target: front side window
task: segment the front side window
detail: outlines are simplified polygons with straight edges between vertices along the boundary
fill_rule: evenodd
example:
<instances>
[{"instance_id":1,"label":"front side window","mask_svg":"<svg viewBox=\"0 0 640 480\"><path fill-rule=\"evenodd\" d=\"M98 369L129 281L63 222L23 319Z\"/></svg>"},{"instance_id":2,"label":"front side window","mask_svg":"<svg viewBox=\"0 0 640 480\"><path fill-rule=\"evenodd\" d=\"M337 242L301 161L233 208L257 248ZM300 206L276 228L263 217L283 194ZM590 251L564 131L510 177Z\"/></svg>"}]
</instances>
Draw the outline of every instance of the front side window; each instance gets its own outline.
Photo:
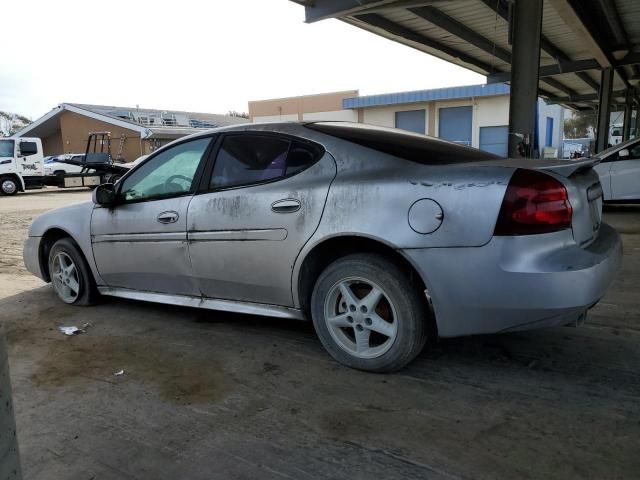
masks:
<instances>
[{"instance_id":1,"label":"front side window","mask_svg":"<svg viewBox=\"0 0 640 480\"><path fill-rule=\"evenodd\" d=\"M194 176L211 139L207 137L179 144L160 153L134 170L123 180L120 195L125 201L134 201L163 198L185 194L193 191Z\"/></svg>"},{"instance_id":2,"label":"front side window","mask_svg":"<svg viewBox=\"0 0 640 480\"><path fill-rule=\"evenodd\" d=\"M14 155L14 141L12 140L0 140L0 157L13 157Z\"/></svg>"}]
</instances>

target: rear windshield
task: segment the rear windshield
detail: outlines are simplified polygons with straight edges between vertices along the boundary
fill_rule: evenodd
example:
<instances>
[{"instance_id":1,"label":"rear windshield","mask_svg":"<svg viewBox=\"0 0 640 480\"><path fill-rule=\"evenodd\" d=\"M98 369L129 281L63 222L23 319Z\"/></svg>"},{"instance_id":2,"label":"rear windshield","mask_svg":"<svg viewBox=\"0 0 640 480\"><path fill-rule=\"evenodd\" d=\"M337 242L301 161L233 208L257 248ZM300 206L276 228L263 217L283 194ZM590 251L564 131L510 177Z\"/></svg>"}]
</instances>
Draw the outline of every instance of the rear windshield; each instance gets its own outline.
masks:
<instances>
[{"instance_id":1,"label":"rear windshield","mask_svg":"<svg viewBox=\"0 0 640 480\"><path fill-rule=\"evenodd\" d=\"M501 158L493 154L436 138L395 129L350 123L334 122L320 122L307 124L307 128L351 142L381 152L421 164L430 165L436 165L482 161Z\"/></svg>"},{"instance_id":2,"label":"rear windshield","mask_svg":"<svg viewBox=\"0 0 640 480\"><path fill-rule=\"evenodd\" d=\"M12 140L0 140L0 157L13 157L14 155L14 141Z\"/></svg>"}]
</instances>

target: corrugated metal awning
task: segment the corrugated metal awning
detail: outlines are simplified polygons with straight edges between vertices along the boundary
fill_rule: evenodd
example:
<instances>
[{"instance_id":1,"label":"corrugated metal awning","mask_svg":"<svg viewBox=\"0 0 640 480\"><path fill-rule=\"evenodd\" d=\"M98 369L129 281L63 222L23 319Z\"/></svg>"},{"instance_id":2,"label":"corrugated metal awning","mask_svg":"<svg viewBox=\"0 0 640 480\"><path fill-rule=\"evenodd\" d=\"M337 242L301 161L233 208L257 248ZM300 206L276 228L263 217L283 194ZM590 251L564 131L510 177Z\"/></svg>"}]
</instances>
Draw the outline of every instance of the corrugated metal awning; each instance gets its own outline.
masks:
<instances>
[{"instance_id":1,"label":"corrugated metal awning","mask_svg":"<svg viewBox=\"0 0 640 480\"><path fill-rule=\"evenodd\" d=\"M335 18L487 76L489 82L508 82L510 78L511 54L509 23L511 2L507 0L443 0L437 1L403 0L292 0L305 6L307 22L311 22L327 18ZM614 103L624 103L627 91L640 103L636 87L640 79L640 0L544 0L539 87L540 95L552 101L578 107L590 107L596 102L602 68L613 67L616 73L613 85Z\"/></svg>"}]
</instances>

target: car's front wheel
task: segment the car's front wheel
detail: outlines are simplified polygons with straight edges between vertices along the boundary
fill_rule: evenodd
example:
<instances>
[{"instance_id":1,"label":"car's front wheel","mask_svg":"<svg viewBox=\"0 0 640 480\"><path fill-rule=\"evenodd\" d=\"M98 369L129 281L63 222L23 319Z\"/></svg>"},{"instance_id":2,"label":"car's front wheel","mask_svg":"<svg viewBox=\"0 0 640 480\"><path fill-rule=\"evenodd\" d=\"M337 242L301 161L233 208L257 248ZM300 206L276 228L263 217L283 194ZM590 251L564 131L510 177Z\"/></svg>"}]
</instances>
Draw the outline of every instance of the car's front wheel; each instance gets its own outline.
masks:
<instances>
[{"instance_id":1,"label":"car's front wheel","mask_svg":"<svg viewBox=\"0 0 640 480\"><path fill-rule=\"evenodd\" d=\"M57 241L50 250L48 262L51 282L58 297L65 303L82 306L94 304L99 295L90 269L82 253L74 241L69 238L64 238Z\"/></svg>"},{"instance_id":2,"label":"car's front wheel","mask_svg":"<svg viewBox=\"0 0 640 480\"><path fill-rule=\"evenodd\" d=\"M8 177L0 177L0 193L7 196L14 195L18 192L19 187L17 182L14 178Z\"/></svg>"},{"instance_id":3,"label":"car's front wheel","mask_svg":"<svg viewBox=\"0 0 640 480\"><path fill-rule=\"evenodd\" d=\"M339 362L357 369L378 372L386 372L398 370L415 358L421 351L426 341L428 313L425 303L418 290L410 281L406 272L393 262L382 256L373 254L356 254L340 258L328 266L318 278L311 298L311 312L316 332L327 351Z\"/></svg>"}]
</instances>

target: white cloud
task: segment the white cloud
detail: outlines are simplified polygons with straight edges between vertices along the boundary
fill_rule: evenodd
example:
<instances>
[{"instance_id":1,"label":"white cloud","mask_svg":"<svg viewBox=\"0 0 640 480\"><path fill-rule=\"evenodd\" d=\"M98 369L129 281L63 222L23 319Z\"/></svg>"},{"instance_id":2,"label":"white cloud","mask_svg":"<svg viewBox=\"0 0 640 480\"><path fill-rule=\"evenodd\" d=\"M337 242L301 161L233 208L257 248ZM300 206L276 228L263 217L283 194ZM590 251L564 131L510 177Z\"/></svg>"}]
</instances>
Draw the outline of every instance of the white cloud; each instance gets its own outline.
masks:
<instances>
[{"instance_id":1,"label":"white cloud","mask_svg":"<svg viewBox=\"0 0 640 480\"><path fill-rule=\"evenodd\" d=\"M73 102L217 112L236 110L247 111L247 100L315 93L346 89L358 89L363 94L449 86L484 82L482 76L335 20L305 25L303 8L287 0L154 0L115 0L105 3L72 0L48 1L23 0L6 2L3 6L3 48L0 73L0 109L38 117L61 102ZM27 25L19 19L28 19Z\"/></svg>"}]
</instances>

